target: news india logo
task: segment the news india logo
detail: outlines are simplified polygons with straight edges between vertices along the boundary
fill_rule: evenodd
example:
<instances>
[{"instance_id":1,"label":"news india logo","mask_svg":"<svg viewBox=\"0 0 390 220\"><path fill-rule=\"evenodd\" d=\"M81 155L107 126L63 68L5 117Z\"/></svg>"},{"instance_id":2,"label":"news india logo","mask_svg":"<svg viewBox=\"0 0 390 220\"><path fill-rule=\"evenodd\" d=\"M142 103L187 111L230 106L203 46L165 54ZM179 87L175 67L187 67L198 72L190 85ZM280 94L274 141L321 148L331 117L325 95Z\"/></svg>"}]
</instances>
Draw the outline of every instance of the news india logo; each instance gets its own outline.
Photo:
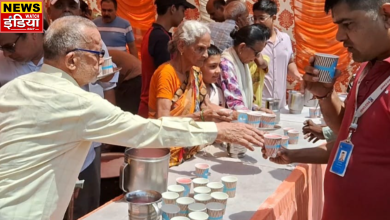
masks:
<instances>
[{"instance_id":1,"label":"news india logo","mask_svg":"<svg viewBox=\"0 0 390 220\"><path fill-rule=\"evenodd\" d=\"M44 5L42 0L24 0L20 1L6 0L0 0L0 33L43 33L43 9Z\"/></svg>"}]
</instances>

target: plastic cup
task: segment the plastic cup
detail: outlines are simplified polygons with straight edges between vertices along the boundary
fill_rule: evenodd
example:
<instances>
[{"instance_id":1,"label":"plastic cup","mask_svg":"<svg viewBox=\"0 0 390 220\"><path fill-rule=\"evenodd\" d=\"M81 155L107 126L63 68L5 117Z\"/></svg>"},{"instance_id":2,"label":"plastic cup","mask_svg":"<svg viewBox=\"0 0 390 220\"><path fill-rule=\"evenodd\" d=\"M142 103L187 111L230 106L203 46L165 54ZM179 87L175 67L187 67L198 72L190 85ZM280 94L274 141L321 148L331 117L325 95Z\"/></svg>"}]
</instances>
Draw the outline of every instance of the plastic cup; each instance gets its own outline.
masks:
<instances>
[{"instance_id":1,"label":"plastic cup","mask_svg":"<svg viewBox=\"0 0 390 220\"><path fill-rule=\"evenodd\" d=\"M194 188L202 186L206 186L209 182L209 180L204 178L196 178L192 180L193 186Z\"/></svg>"},{"instance_id":2,"label":"plastic cup","mask_svg":"<svg viewBox=\"0 0 390 220\"><path fill-rule=\"evenodd\" d=\"M261 122L260 127L265 128L274 128L276 123L275 120L276 122L276 115L272 114L263 114L261 117Z\"/></svg>"},{"instance_id":3,"label":"plastic cup","mask_svg":"<svg viewBox=\"0 0 390 220\"><path fill-rule=\"evenodd\" d=\"M190 204L188 207L189 213L194 212L207 212L207 209L205 204L201 203L193 203L194 204Z\"/></svg>"},{"instance_id":4,"label":"plastic cup","mask_svg":"<svg viewBox=\"0 0 390 220\"><path fill-rule=\"evenodd\" d=\"M317 116L317 108L313 107L310 107L309 110L309 117L312 118L316 118Z\"/></svg>"},{"instance_id":5,"label":"plastic cup","mask_svg":"<svg viewBox=\"0 0 390 220\"><path fill-rule=\"evenodd\" d=\"M208 204L207 205L207 212L209 216L209 219L218 220L222 220L224 215L226 206L223 204L215 202L213 202Z\"/></svg>"},{"instance_id":6,"label":"plastic cup","mask_svg":"<svg viewBox=\"0 0 390 220\"><path fill-rule=\"evenodd\" d=\"M261 123L262 116L264 113L265 112L256 111L252 111L247 113L248 117L248 124L256 128L258 128L260 125L260 121Z\"/></svg>"},{"instance_id":7,"label":"plastic cup","mask_svg":"<svg viewBox=\"0 0 390 220\"><path fill-rule=\"evenodd\" d=\"M207 213L203 212L192 212L187 216L192 220L208 220L209 216Z\"/></svg>"},{"instance_id":8,"label":"plastic cup","mask_svg":"<svg viewBox=\"0 0 390 220\"><path fill-rule=\"evenodd\" d=\"M234 176L224 176L226 177L222 177L221 180L224 186L223 191L229 195L229 198L231 198L235 197L236 193L236 189L238 178Z\"/></svg>"},{"instance_id":9,"label":"plastic cup","mask_svg":"<svg viewBox=\"0 0 390 220\"><path fill-rule=\"evenodd\" d=\"M315 56L314 66L319 72L319 82L326 83L332 83L335 76L336 70L337 65L339 57L335 55L326 54L320 53L316 53Z\"/></svg>"},{"instance_id":10,"label":"plastic cup","mask_svg":"<svg viewBox=\"0 0 390 220\"><path fill-rule=\"evenodd\" d=\"M289 130L288 132L289 140L289 144L298 144L299 136L299 131L295 130Z\"/></svg>"},{"instance_id":11,"label":"plastic cup","mask_svg":"<svg viewBox=\"0 0 390 220\"><path fill-rule=\"evenodd\" d=\"M225 205L225 206L227 205L227 201L229 197L230 196L226 193L222 192L213 192L212 194L211 192L212 201L215 202L221 203Z\"/></svg>"},{"instance_id":12,"label":"plastic cup","mask_svg":"<svg viewBox=\"0 0 390 220\"><path fill-rule=\"evenodd\" d=\"M163 204L176 204L176 200L181 196L177 193L173 192L164 192L163 194L162 192Z\"/></svg>"},{"instance_id":13,"label":"plastic cup","mask_svg":"<svg viewBox=\"0 0 390 220\"><path fill-rule=\"evenodd\" d=\"M223 192L223 187L224 185L220 182L211 182L207 184L207 188L208 186L211 190L211 193L216 192Z\"/></svg>"},{"instance_id":14,"label":"plastic cup","mask_svg":"<svg viewBox=\"0 0 390 220\"><path fill-rule=\"evenodd\" d=\"M180 210L179 206L172 204L164 204L161 208L162 216L162 220L169 220L173 219L173 217L177 216L179 214Z\"/></svg>"},{"instance_id":15,"label":"plastic cup","mask_svg":"<svg viewBox=\"0 0 390 220\"><path fill-rule=\"evenodd\" d=\"M180 209L180 211L178 215L181 216L187 216L188 214L188 206L191 204L195 203L195 200L193 198L187 197L181 197L176 200L176 202Z\"/></svg>"},{"instance_id":16,"label":"plastic cup","mask_svg":"<svg viewBox=\"0 0 390 220\"><path fill-rule=\"evenodd\" d=\"M202 163L198 163L196 164L195 165L195 175L200 178L203 178L208 179L209 174L209 170L210 166L208 164Z\"/></svg>"},{"instance_id":17,"label":"plastic cup","mask_svg":"<svg viewBox=\"0 0 390 220\"><path fill-rule=\"evenodd\" d=\"M281 146L281 147L288 148L289 136L284 135L283 137L282 135Z\"/></svg>"},{"instance_id":18,"label":"plastic cup","mask_svg":"<svg viewBox=\"0 0 390 220\"><path fill-rule=\"evenodd\" d=\"M279 150L281 145L282 137L282 136L275 134L265 134L264 137L264 143L266 152L266 156L269 157L275 158L277 153Z\"/></svg>"},{"instance_id":19,"label":"plastic cup","mask_svg":"<svg viewBox=\"0 0 390 220\"><path fill-rule=\"evenodd\" d=\"M210 202L212 198L210 194L196 194L194 197L195 201L198 203L202 203L206 205L206 204Z\"/></svg>"},{"instance_id":20,"label":"plastic cup","mask_svg":"<svg viewBox=\"0 0 390 220\"><path fill-rule=\"evenodd\" d=\"M184 186L180 185L171 185L169 186L168 187L168 191L170 192L174 192L179 194L179 197L182 197L185 190Z\"/></svg>"},{"instance_id":21,"label":"plastic cup","mask_svg":"<svg viewBox=\"0 0 390 220\"><path fill-rule=\"evenodd\" d=\"M106 59L105 57L103 62L102 69L102 74L103 76L109 74L113 72L113 70L112 57L107 57Z\"/></svg>"},{"instance_id":22,"label":"plastic cup","mask_svg":"<svg viewBox=\"0 0 390 220\"><path fill-rule=\"evenodd\" d=\"M199 187L194 188L194 193L195 195L200 194L209 194L211 193L211 189L209 187L201 186Z\"/></svg>"},{"instance_id":23,"label":"plastic cup","mask_svg":"<svg viewBox=\"0 0 390 220\"><path fill-rule=\"evenodd\" d=\"M237 121L241 123L248 123L248 113L252 111L249 110L237 110L238 114L238 119Z\"/></svg>"},{"instance_id":24,"label":"plastic cup","mask_svg":"<svg viewBox=\"0 0 390 220\"><path fill-rule=\"evenodd\" d=\"M184 177L178 177L176 180L177 185L180 185L184 187L185 189L182 196L186 197L187 196L189 195L191 189L191 185L192 181L190 178Z\"/></svg>"},{"instance_id":25,"label":"plastic cup","mask_svg":"<svg viewBox=\"0 0 390 220\"><path fill-rule=\"evenodd\" d=\"M284 135L288 136L286 135L288 135L288 130L294 130L294 128L288 127L284 128L283 127Z\"/></svg>"},{"instance_id":26,"label":"plastic cup","mask_svg":"<svg viewBox=\"0 0 390 220\"><path fill-rule=\"evenodd\" d=\"M170 220L191 220L187 217L181 216L177 216L175 217L174 217Z\"/></svg>"}]
</instances>

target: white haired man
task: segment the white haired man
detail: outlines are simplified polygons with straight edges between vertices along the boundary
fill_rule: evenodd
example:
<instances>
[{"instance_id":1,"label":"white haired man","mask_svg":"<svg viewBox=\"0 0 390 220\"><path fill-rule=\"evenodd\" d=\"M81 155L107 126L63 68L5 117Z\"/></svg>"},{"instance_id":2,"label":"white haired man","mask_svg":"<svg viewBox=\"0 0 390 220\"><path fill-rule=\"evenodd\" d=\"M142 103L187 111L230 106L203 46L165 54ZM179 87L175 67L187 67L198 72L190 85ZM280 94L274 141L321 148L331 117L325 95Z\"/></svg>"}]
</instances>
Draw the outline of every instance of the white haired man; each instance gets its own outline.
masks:
<instances>
[{"instance_id":1,"label":"white haired man","mask_svg":"<svg viewBox=\"0 0 390 220\"><path fill-rule=\"evenodd\" d=\"M94 142L91 147L87 155L86 159L79 175L79 179L85 181L83 189L79 191L78 195L74 203L74 218L79 218L100 206L100 201L101 190L100 183L100 165L101 150L102 146L101 143ZM53 21L64 16L69 16L74 15L81 16L80 0L51 0L48 10L48 15L52 21ZM87 91L92 92L100 95L113 104L116 104L115 88L116 90L119 76L117 72L112 79L108 78L108 80L101 80L93 84L91 83L82 87ZM104 57L109 57L110 55L104 42L102 42L102 47L105 51Z\"/></svg>"},{"instance_id":2,"label":"white haired man","mask_svg":"<svg viewBox=\"0 0 390 220\"><path fill-rule=\"evenodd\" d=\"M211 31L211 38L214 45L218 47L222 51L233 46L233 40L230 35L230 34L238 25L239 27L244 26L251 24L251 18L248 10L244 2L238 1L233 1L225 6L223 13L224 13L225 21L221 22L213 22L208 25ZM241 21L249 21L244 23Z\"/></svg>"},{"instance_id":3,"label":"white haired man","mask_svg":"<svg viewBox=\"0 0 390 220\"><path fill-rule=\"evenodd\" d=\"M8 220L47 219L61 219L70 200L78 174L90 146L93 141L130 147L145 147L192 146L211 143L215 141L237 143L253 150L253 146L263 146L262 133L249 125L241 124L202 122L195 122L188 118L176 118L146 119L121 110L95 94L84 91L80 88L96 79L104 53L99 32L93 22L79 16L67 16L53 21L46 34L44 40L44 64L40 71L22 76L8 83L0 89L0 141L0 152L1 158L0 177L2 184L0 191L0 216ZM222 112L216 112L222 118L230 115Z\"/></svg>"}]
</instances>

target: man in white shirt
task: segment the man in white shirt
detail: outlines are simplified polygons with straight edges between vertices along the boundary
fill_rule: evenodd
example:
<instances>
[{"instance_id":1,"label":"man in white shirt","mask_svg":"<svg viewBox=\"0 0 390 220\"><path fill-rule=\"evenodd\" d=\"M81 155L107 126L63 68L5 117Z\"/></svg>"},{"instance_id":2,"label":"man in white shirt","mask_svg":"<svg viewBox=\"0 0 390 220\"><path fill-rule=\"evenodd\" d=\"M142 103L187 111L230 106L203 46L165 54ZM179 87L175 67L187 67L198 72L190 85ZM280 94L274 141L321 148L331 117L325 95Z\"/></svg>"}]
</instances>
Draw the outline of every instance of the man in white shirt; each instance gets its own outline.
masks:
<instances>
[{"instance_id":1,"label":"man in white shirt","mask_svg":"<svg viewBox=\"0 0 390 220\"><path fill-rule=\"evenodd\" d=\"M202 122L197 123L187 118L162 118L158 120L146 119L121 110L95 94L84 91L81 87L95 80L103 60L103 54L100 34L93 22L79 16L66 16L52 23L44 38L44 64L40 71L25 75L11 81L0 89L0 219L15 220L61 219L70 200L79 171L90 146L93 141L130 147L163 147L187 145L192 146L211 143L215 141L237 143L253 150L253 146L263 146L262 133L249 125L241 124ZM222 116L229 116L225 113L218 112Z\"/></svg>"},{"instance_id":2,"label":"man in white shirt","mask_svg":"<svg viewBox=\"0 0 390 220\"><path fill-rule=\"evenodd\" d=\"M38 33L30 34L6 34L2 33L0 36L0 44L1 48L0 57L0 87L6 83L14 79L19 76L27 74L38 70L42 67L43 61L43 34ZM100 204L99 200L100 196L100 161L101 143L94 142L90 148L80 172L79 179L85 180L84 188L79 192L78 196L75 200L74 209L74 217L78 218L97 208ZM95 84L90 84L83 86L84 90L95 93L106 98L109 102L115 103L115 95L111 98L118 79L115 77L110 80L105 80L108 82L99 81ZM76 15L80 14L78 2L58 0L51 2L52 6L56 3L56 7L51 7L51 19L54 20L65 15ZM48 29L48 25L46 21L44 29ZM110 53L106 52L105 57L108 57ZM107 51L107 48L103 44L103 49Z\"/></svg>"},{"instance_id":3,"label":"man in white shirt","mask_svg":"<svg viewBox=\"0 0 390 220\"><path fill-rule=\"evenodd\" d=\"M75 199L74 208L74 218L78 218L83 216L89 212L95 209L99 206L100 190L100 165L101 143L95 143L94 141L86 158L86 161L83 166L79 178L85 180L84 187L79 193L77 198ZM48 10L48 16L53 21L61 17L75 15L81 16L80 0L51 0ZM115 90L119 77L119 73L116 73L110 81L110 78L101 80L94 84L89 84L83 87L86 91L98 94L116 106ZM102 49L106 51L103 57L107 58L110 56L106 45L102 40ZM112 64L116 67L115 63Z\"/></svg>"}]
</instances>

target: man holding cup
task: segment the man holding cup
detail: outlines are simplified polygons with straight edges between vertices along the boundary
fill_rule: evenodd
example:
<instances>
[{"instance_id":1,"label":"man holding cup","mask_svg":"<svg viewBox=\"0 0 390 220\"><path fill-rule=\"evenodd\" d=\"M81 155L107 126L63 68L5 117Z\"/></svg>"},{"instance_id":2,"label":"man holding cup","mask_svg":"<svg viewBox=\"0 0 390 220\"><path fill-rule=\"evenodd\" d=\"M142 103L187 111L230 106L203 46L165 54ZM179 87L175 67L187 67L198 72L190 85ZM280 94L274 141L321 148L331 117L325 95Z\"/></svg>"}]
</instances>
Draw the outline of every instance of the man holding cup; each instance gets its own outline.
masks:
<instances>
[{"instance_id":1,"label":"man holding cup","mask_svg":"<svg viewBox=\"0 0 390 220\"><path fill-rule=\"evenodd\" d=\"M326 123L338 136L337 141L317 148L296 150L282 150L273 161L279 163L303 162L308 163L328 163L324 184L324 190L325 200L322 220L340 220L351 219L355 220L378 219L384 219L390 215L388 200L390 193L388 186L390 163L390 105L390 98L388 94L390 82L390 3L385 0L326 0L325 11L329 12L331 10L334 23L338 24L337 40L341 41L351 54L355 62L364 62L364 67L359 70L348 97L344 104L339 98L334 89L335 78L331 83L321 83L319 75L320 71L312 66L305 67L306 73L304 77L307 89L317 97ZM316 61L311 58L311 65Z\"/></svg>"}]
</instances>

